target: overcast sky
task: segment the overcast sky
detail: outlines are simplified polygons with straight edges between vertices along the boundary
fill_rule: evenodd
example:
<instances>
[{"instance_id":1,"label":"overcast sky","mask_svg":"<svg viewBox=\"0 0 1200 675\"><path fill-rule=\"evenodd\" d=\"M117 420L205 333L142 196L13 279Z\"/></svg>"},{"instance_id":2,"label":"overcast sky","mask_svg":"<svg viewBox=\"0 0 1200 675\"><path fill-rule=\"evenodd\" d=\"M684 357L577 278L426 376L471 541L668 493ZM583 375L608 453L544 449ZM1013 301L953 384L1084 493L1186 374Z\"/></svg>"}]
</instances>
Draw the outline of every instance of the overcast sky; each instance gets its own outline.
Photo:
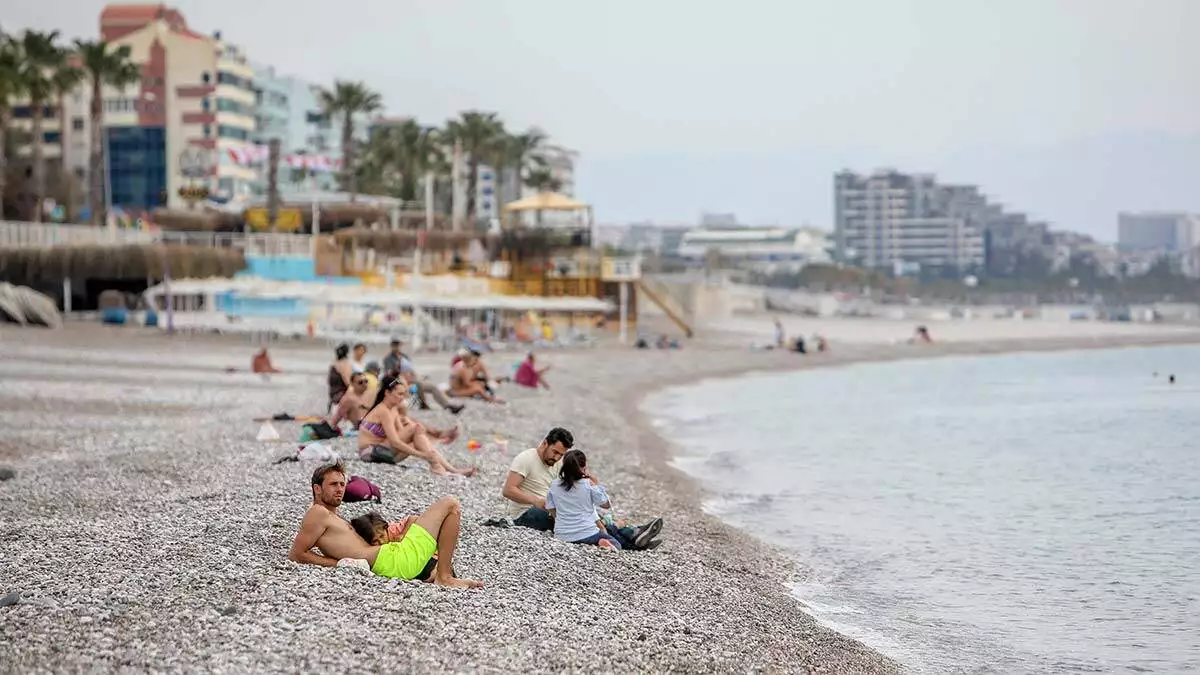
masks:
<instances>
[{"instance_id":1,"label":"overcast sky","mask_svg":"<svg viewBox=\"0 0 1200 675\"><path fill-rule=\"evenodd\" d=\"M1060 227L1113 237L1117 210L1200 208L1200 0L708 0L376 0L185 0L175 3L196 31L220 30L257 61L320 83L337 77L363 80L383 93L389 113L438 122L469 107L499 112L515 129L535 124L581 154L577 194L595 203L601 221L694 221L702 210L732 211L748 222L831 226L831 172L844 167L867 172L878 165L935 173L948 182L974 182L999 200ZM59 28L69 37L96 35L102 2L90 0L5 2L4 29Z\"/></svg>"}]
</instances>

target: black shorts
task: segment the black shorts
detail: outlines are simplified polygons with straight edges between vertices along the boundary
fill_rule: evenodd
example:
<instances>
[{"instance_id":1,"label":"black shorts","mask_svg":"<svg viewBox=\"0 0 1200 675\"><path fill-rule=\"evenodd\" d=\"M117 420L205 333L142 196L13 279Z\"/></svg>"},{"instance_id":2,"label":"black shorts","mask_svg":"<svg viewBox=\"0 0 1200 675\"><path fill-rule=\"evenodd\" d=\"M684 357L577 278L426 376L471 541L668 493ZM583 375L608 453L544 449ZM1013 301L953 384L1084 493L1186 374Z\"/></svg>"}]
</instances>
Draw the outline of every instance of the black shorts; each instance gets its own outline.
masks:
<instances>
[{"instance_id":1,"label":"black shorts","mask_svg":"<svg viewBox=\"0 0 1200 675\"><path fill-rule=\"evenodd\" d=\"M370 450L370 454L364 459L369 462L391 464L398 464L395 451L389 447L384 445L373 445Z\"/></svg>"}]
</instances>

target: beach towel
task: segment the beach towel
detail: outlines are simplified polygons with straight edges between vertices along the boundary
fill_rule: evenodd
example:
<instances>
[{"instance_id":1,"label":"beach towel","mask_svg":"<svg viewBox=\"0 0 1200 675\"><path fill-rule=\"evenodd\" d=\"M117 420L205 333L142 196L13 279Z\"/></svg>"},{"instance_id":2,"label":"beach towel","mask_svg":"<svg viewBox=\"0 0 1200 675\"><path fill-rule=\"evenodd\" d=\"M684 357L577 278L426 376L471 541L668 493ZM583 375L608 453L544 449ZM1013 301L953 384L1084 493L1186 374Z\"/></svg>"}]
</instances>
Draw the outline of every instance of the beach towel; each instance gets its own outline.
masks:
<instances>
[{"instance_id":1,"label":"beach towel","mask_svg":"<svg viewBox=\"0 0 1200 675\"><path fill-rule=\"evenodd\" d=\"M326 440L340 436L340 432L325 421L320 421L322 422L306 424L301 428L301 441L316 440Z\"/></svg>"},{"instance_id":2,"label":"beach towel","mask_svg":"<svg viewBox=\"0 0 1200 675\"><path fill-rule=\"evenodd\" d=\"M343 501L352 503L373 500L378 503L381 502L381 490L377 485L360 476L353 476L348 482L346 486Z\"/></svg>"}]
</instances>

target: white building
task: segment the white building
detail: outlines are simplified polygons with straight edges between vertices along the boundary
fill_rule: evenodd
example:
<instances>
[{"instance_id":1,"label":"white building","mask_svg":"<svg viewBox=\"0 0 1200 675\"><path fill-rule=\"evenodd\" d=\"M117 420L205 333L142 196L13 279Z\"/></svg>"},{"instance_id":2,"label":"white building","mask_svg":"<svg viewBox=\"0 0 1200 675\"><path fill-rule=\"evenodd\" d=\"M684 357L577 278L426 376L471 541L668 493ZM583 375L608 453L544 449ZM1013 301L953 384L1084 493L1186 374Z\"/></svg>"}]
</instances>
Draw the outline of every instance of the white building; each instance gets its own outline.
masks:
<instances>
[{"instance_id":1,"label":"white building","mask_svg":"<svg viewBox=\"0 0 1200 675\"><path fill-rule=\"evenodd\" d=\"M579 153L557 145L549 144L542 147L541 155L552 175L560 184L559 193L571 197L576 197L575 168L579 158ZM528 191L524 194L528 195L532 191Z\"/></svg>"},{"instance_id":2,"label":"white building","mask_svg":"<svg viewBox=\"0 0 1200 675\"><path fill-rule=\"evenodd\" d=\"M678 249L678 255L692 263L703 263L712 255L718 255L722 263L744 268L752 268L762 271L797 270L808 264L821 264L830 262L829 248L830 242L826 233L813 229L798 229L740 227L736 228L697 228L684 233Z\"/></svg>"},{"instance_id":3,"label":"white building","mask_svg":"<svg viewBox=\"0 0 1200 675\"><path fill-rule=\"evenodd\" d=\"M866 177L847 171L836 174L834 180L836 248L841 258L873 268L892 268L899 269L927 267L963 271L982 266L985 262L983 209L987 202L974 186L955 186L939 185L931 174L904 174L891 170L880 170Z\"/></svg>"}]
</instances>

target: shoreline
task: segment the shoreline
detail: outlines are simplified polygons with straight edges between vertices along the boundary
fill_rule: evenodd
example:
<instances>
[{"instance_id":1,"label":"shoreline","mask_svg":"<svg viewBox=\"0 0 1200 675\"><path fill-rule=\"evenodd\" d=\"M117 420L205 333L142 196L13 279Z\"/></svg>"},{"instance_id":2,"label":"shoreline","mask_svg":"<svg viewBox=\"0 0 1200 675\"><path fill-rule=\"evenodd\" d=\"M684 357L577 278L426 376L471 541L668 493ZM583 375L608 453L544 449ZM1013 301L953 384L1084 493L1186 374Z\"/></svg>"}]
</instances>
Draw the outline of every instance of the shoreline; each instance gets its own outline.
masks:
<instances>
[{"instance_id":1,"label":"shoreline","mask_svg":"<svg viewBox=\"0 0 1200 675\"><path fill-rule=\"evenodd\" d=\"M803 563L703 511L704 488L671 464L673 446L657 436L640 404L646 394L704 379L885 360L1045 349L1050 343L848 347L824 356L688 345L678 353L603 347L581 351L541 351L553 389L547 393L504 388L509 407L470 405L458 419L440 411L415 413L421 421L442 426L461 421L465 434L447 453L451 461L478 465L481 477L464 481L431 476L423 465L390 467L347 461L348 470L382 486L383 505L345 505L346 518L377 508L389 518L420 510L445 493L463 501L462 543L455 567L487 584L483 591L462 593L290 563L285 553L306 505L309 464L270 464L286 444L255 443L252 417L284 410L302 415L320 407L329 346L283 343L272 347L273 360L287 372L266 382L248 373L222 374L220 367L248 363L253 344L149 336L129 341L119 332L71 328L40 341L35 331L2 330L6 356L0 371L10 389L0 393L0 429L23 454L12 461L19 478L0 484L0 554L14 570L0 594L21 591L20 603L0 609L0 643L18 668L56 659L62 669L121 668L223 672L407 668L411 672L504 672L517 662L532 671L665 672L896 672L901 665L818 622L785 586ZM504 513L499 488L513 454L538 441L552 425L569 428L612 494L618 514L639 523L660 515L666 519L662 546L654 552L613 554L558 542L532 530L482 527L481 520ZM97 410L108 401L120 401L120 412L106 419L86 413L85 432L67 444L55 440L63 409ZM1051 343L1056 348L1151 346L1182 341L1176 335ZM415 357L421 373L439 380L449 367L445 353ZM487 441L495 435L510 441L509 453L465 451L466 437ZM40 378L69 353L78 378ZM70 555L90 562L50 571L43 562ZM504 369L516 354L486 356L492 369ZM354 456L353 443L331 444L348 461ZM323 649L295 651L295 644L321 644ZM37 401L14 412L9 401ZM280 424L285 439L296 428Z\"/></svg>"},{"instance_id":2,"label":"shoreline","mask_svg":"<svg viewBox=\"0 0 1200 675\"><path fill-rule=\"evenodd\" d=\"M825 630L837 630L823 623L805 602L791 591L799 576L807 571L807 563L788 553L782 546L757 537L752 531L743 529L706 512L704 505L713 495L700 481L675 465L674 460L680 456L680 447L671 440L660 436L646 407L648 400L669 390L693 387L707 381L751 379L758 376L787 372L792 373L810 370L927 359L962 357L966 358L1071 351L1109 350L1200 345L1200 332L1161 335L1102 336L1093 339L1067 338L1041 338L993 341L938 343L927 345L855 345L848 350L823 354L786 354L801 362L747 370L734 366L715 369L710 372L692 373L667 379L659 384L639 390L636 396L625 400L625 410L638 428L644 443L662 448L654 465L659 473L672 475L683 495L692 501L692 508L703 517L712 519L735 534L761 547L767 554L781 557L790 573L780 579L779 592L788 596ZM864 643L860 643L888 660L888 665L903 671L904 665ZM838 633L858 643L857 638Z\"/></svg>"}]
</instances>

